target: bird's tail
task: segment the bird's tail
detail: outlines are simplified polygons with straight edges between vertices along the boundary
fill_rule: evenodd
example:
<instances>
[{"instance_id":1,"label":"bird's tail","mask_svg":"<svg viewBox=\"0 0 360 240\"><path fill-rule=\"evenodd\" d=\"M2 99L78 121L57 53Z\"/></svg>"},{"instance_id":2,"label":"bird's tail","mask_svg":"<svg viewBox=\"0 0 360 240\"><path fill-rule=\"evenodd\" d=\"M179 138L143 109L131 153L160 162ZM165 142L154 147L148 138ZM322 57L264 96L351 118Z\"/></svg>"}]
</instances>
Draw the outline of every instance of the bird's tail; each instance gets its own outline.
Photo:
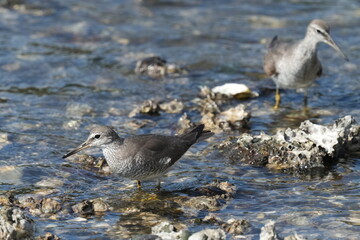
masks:
<instances>
[{"instance_id":1,"label":"bird's tail","mask_svg":"<svg viewBox=\"0 0 360 240\"><path fill-rule=\"evenodd\" d=\"M204 140L214 135L214 133L210 131L204 130L204 124L200 124L189 131L179 136L182 139L188 142L189 142L190 145L194 144L196 142Z\"/></svg>"},{"instance_id":2,"label":"bird's tail","mask_svg":"<svg viewBox=\"0 0 360 240\"><path fill-rule=\"evenodd\" d=\"M269 42L268 49L274 48L277 44L278 40L278 37L276 36L274 36L270 43Z\"/></svg>"}]
</instances>

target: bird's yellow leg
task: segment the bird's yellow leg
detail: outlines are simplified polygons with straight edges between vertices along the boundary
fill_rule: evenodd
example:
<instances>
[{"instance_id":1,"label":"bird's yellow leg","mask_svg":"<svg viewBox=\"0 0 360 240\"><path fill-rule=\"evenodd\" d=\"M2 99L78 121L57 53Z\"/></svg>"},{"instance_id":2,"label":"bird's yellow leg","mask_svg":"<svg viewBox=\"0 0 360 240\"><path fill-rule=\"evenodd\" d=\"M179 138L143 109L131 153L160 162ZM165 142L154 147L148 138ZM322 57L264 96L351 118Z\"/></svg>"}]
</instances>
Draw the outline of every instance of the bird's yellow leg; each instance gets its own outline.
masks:
<instances>
[{"instance_id":1,"label":"bird's yellow leg","mask_svg":"<svg viewBox=\"0 0 360 240\"><path fill-rule=\"evenodd\" d=\"M307 90L305 90L304 95L304 103L303 112L305 115L309 115L310 113L310 111L308 107L308 97Z\"/></svg>"},{"instance_id":2,"label":"bird's yellow leg","mask_svg":"<svg viewBox=\"0 0 360 240\"><path fill-rule=\"evenodd\" d=\"M307 108L308 102L308 97L307 90L305 90L304 95L304 108Z\"/></svg>"},{"instance_id":3,"label":"bird's yellow leg","mask_svg":"<svg viewBox=\"0 0 360 240\"><path fill-rule=\"evenodd\" d=\"M158 179L158 183L156 187L156 190L160 191L161 187L161 183L160 179Z\"/></svg>"},{"instance_id":4,"label":"bird's yellow leg","mask_svg":"<svg viewBox=\"0 0 360 240\"><path fill-rule=\"evenodd\" d=\"M281 96L279 90L279 88L276 88L275 100L275 104L273 108L276 110L279 109L280 104L281 100Z\"/></svg>"}]
</instances>

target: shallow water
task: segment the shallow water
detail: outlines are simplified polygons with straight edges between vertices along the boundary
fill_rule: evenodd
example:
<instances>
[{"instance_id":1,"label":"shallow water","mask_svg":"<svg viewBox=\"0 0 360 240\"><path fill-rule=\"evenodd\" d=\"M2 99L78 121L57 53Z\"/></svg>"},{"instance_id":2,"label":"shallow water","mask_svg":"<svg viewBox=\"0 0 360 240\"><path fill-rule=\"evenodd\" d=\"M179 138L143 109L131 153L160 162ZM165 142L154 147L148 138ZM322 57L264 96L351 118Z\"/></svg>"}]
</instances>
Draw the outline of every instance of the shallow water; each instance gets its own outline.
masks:
<instances>
[{"instance_id":1,"label":"shallow water","mask_svg":"<svg viewBox=\"0 0 360 240\"><path fill-rule=\"evenodd\" d=\"M360 5L358 1L225 1L161 1L151 0L117 1L113 0L95 1L54 0L50 1L25 1L21 4L0 8L0 77L0 131L1 135L0 148L0 192L11 190L20 195L46 189L55 189L53 196L69 196L69 201L75 203L84 199L100 197L116 203L119 196L134 194L131 181L114 176L105 176L83 169L77 163L61 159L62 155L85 139L92 124L112 125L123 135L150 133L174 134L180 114L166 114L137 117L138 122L146 118L152 122L139 130L128 124L135 119L128 117L130 111L147 99L170 100L177 98L185 103L185 110L194 122L200 120L200 115L191 109L191 100L198 96L200 85L212 87L230 82L244 83L261 95L243 102L252 115L250 133L256 134L262 131L273 133L280 128L297 127L302 120L309 119L320 124L328 124L345 115L351 115L360 122L359 97L360 84L359 37ZM184 188L201 186L216 180L229 181L238 187L237 195L215 214L226 220L233 217L247 219L253 226L248 238L257 239L261 228L268 220L274 220L281 237L296 233L311 239L357 239L360 231L359 193L360 185L360 164L356 156L345 159L325 173L308 176L293 176L239 163L232 163L212 149L211 145L239 132L231 132L219 134L208 142L194 145L163 181L164 191L171 195ZM302 93L290 90L284 91L281 111L270 110L274 100L274 84L263 76L262 61L267 41L277 34L286 39L297 39L303 36L308 22L314 18L322 18L330 22L332 36L351 60L346 63L331 47L321 44L319 54L325 73L309 90L310 115L301 115ZM35 218L40 233L50 231L65 239L116 239L123 236L121 232L122 212L116 209L101 216L80 219L74 214L64 215L57 219ZM189 74L175 77L168 76L162 79L152 79L135 75L133 70L137 60L154 55L160 56L172 63L188 68ZM189 224L191 232L200 230L206 226ZM154 183L145 183L145 189L151 192ZM183 216L177 220L188 221L192 216ZM91 150L86 153L100 154L98 150ZM208 213L200 213L195 217L202 217ZM142 233L137 228L132 234Z\"/></svg>"}]
</instances>

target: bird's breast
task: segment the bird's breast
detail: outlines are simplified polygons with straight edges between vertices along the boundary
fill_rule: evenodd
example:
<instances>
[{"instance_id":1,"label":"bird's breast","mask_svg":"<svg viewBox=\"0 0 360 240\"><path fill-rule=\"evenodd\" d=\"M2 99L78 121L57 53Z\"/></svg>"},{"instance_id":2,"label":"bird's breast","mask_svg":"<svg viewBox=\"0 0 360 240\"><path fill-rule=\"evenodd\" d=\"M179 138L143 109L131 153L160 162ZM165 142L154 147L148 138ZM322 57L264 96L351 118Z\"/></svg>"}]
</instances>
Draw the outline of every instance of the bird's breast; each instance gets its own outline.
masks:
<instances>
[{"instance_id":1,"label":"bird's breast","mask_svg":"<svg viewBox=\"0 0 360 240\"><path fill-rule=\"evenodd\" d=\"M308 88L317 77L317 75L319 68L319 63L315 55L310 55L303 53L301 54L296 54L288 56L285 56L277 62L277 76L274 77L274 80L278 87L285 88Z\"/></svg>"}]
</instances>

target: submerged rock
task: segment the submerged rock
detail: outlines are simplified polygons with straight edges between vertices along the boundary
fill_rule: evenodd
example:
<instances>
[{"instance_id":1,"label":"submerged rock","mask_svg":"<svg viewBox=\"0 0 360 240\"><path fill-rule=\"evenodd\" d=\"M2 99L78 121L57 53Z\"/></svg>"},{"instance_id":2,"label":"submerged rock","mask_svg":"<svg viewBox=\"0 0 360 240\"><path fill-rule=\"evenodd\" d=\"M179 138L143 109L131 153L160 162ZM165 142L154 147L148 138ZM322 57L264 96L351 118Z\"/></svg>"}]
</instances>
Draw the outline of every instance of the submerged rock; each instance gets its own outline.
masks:
<instances>
[{"instance_id":1,"label":"submerged rock","mask_svg":"<svg viewBox=\"0 0 360 240\"><path fill-rule=\"evenodd\" d=\"M170 223L171 222L164 221L166 222L162 222L152 227L152 234L159 236L162 240L169 240L182 239L186 239L188 238L190 234L186 227L184 225L178 226L176 226Z\"/></svg>"},{"instance_id":2,"label":"submerged rock","mask_svg":"<svg viewBox=\"0 0 360 240\"><path fill-rule=\"evenodd\" d=\"M233 161L242 161L256 165L262 165L272 169L281 170L302 171L317 168L323 168L330 165L340 157L343 157L355 150L359 150L360 127L351 116L347 116L339 119L331 126L325 126L314 124L307 120L302 123L298 129L288 129L279 131L273 136L262 134L255 136L244 134L237 138L231 138L221 144L218 148Z\"/></svg>"},{"instance_id":3,"label":"submerged rock","mask_svg":"<svg viewBox=\"0 0 360 240\"><path fill-rule=\"evenodd\" d=\"M258 239L263 240L280 240L280 239L275 230L275 221L270 221L264 225L261 229L260 238Z\"/></svg>"},{"instance_id":4,"label":"submerged rock","mask_svg":"<svg viewBox=\"0 0 360 240\"><path fill-rule=\"evenodd\" d=\"M150 99L145 101L141 104L141 105L135 108L129 113L129 117L133 117L140 113L142 114L155 115L159 115L160 113L160 108L158 102L152 99Z\"/></svg>"},{"instance_id":5,"label":"submerged rock","mask_svg":"<svg viewBox=\"0 0 360 240\"><path fill-rule=\"evenodd\" d=\"M240 104L235 107L230 108L224 111L214 112L208 112L204 114L201 119L201 122L205 124L208 129L214 132L237 130L247 128L249 125L250 113L245 110L245 106L242 104Z\"/></svg>"},{"instance_id":6,"label":"submerged rock","mask_svg":"<svg viewBox=\"0 0 360 240\"><path fill-rule=\"evenodd\" d=\"M45 233L45 235L36 237L35 240L59 240L61 239L57 236L53 234L48 232L49 233Z\"/></svg>"},{"instance_id":7,"label":"submerged rock","mask_svg":"<svg viewBox=\"0 0 360 240\"><path fill-rule=\"evenodd\" d=\"M54 199L50 198L46 198L36 199L33 197L29 197L24 199L20 199L20 202L19 206L23 207L28 209L29 213L30 213L35 216L45 217L49 217L54 214L58 213L62 208L62 204L58 201Z\"/></svg>"},{"instance_id":8,"label":"submerged rock","mask_svg":"<svg viewBox=\"0 0 360 240\"><path fill-rule=\"evenodd\" d=\"M189 193L196 196L190 196L192 197L182 196L174 199L180 206L197 210L217 211L221 209L226 202L226 201L233 197L236 191L237 190L235 186L227 182L215 182L208 185L194 189Z\"/></svg>"},{"instance_id":9,"label":"submerged rock","mask_svg":"<svg viewBox=\"0 0 360 240\"><path fill-rule=\"evenodd\" d=\"M291 235L284 237L284 240L305 240L308 239L302 236L297 234L296 232L294 235Z\"/></svg>"},{"instance_id":10,"label":"submerged rock","mask_svg":"<svg viewBox=\"0 0 360 240\"><path fill-rule=\"evenodd\" d=\"M5 146L10 144L12 142L8 140L10 139L9 138L8 133L0 132L0 149L4 148Z\"/></svg>"},{"instance_id":11,"label":"submerged rock","mask_svg":"<svg viewBox=\"0 0 360 240\"><path fill-rule=\"evenodd\" d=\"M178 113L182 111L184 107L184 104L180 101L176 99L173 100L169 102L161 102L151 99L144 101L141 105L135 108L130 112L128 116L130 117L134 117L139 114L158 115L160 115L160 111L163 111L169 113Z\"/></svg>"},{"instance_id":12,"label":"submerged rock","mask_svg":"<svg viewBox=\"0 0 360 240\"><path fill-rule=\"evenodd\" d=\"M184 104L180 101L176 99L173 100L169 102L160 103L159 106L162 111L169 113L180 113L184 108Z\"/></svg>"},{"instance_id":13,"label":"submerged rock","mask_svg":"<svg viewBox=\"0 0 360 240\"><path fill-rule=\"evenodd\" d=\"M242 235L249 231L249 230L251 227L250 223L246 220L242 219L229 219L227 222L222 224L222 226L226 233L234 235Z\"/></svg>"},{"instance_id":14,"label":"submerged rock","mask_svg":"<svg viewBox=\"0 0 360 240\"><path fill-rule=\"evenodd\" d=\"M136 63L135 72L136 74L147 75L151 77L156 78L162 77L168 74L185 74L187 73L185 69L183 69L175 64L171 64L167 63L167 61L157 56L153 56L153 57L144 58Z\"/></svg>"},{"instance_id":15,"label":"submerged rock","mask_svg":"<svg viewBox=\"0 0 360 240\"><path fill-rule=\"evenodd\" d=\"M104 212L109 210L109 205L101 199L94 199L92 200L84 200L81 202L72 206L73 211L78 214L83 215L93 215L100 212Z\"/></svg>"},{"instance_id":16,"label":"submerged rock","mask_svg":"<svg viewBox=\"0 0 360 240\"><path fill-rule=\"evenodd\" d=\"M0 211L0 239L19 240L33 239L33 237L35 230L35 222L24 214L24 213L20 208L16 207L3 207Z\"/></svg>"},{"instance_id":17,"label":"submerged rock","mask_svg":"<svg viewBox=\"0 0 360 240\"><path fill-rule=\"evenodd\" d=\"M22 167L10 165L6 165L4 166L0 166L0 183L3 184L8 184L19 185L23 183L22 181L24 173ZM0 145L0 150L1 148L1 143Z\"/></svg>"},{"instance_id":18,"label":"submerged rock","mask_svg":"<svg viewBox=\"0 0 360 240\"><path fill-rule=\"evenodd\" d=\"M275 221L272 221L272 220L268 222L261 228L260 236L259 239L262 240L302 240L306 240L306 238L296 233L292 235L287 236L283 238L280 238L277 233L275 227Z\"/></svg>"},{"instance_id":19,"label":"submerged rock","mask_svg":"<svg viewBox=\"0 0 360 240\"><path fill-rule=\"evenodd\" d=\"M251 116L250 112L246 111L246 107L242 104L238 104L237 106L229 108L226 110L222 110L221 105L224 101L223 97L219 96L220 95L214 93L207 87L202 87L200 91L200 98L193 99L193 101L197 106L197 110L202 114L201 122L206 125L208 129L214 132L218 132L243 129L248 127L250 118Z\"/></svg>"},{"instance_id":20,"label":"submerged rock","mask_svg":"<svg viewBox=\"0 0 360 240\"><path fill-rule=\"evenodd\" d=\"M81 164L81 167L87 170L101 174L107 175L111 173L111 170L106 161L106 159L102 156L96 157L86 154L77 154L68 159L68 161L70 161Z\"/></svg>"},{"instance_id":21,"label":"submerged rock","mask_svg":"<svg viewBox=\"0 0 360 240\"><path fill-rule=\"evenodd\" d=\"M184 113L179 119L177 125L177 132L179 135L184 133L190 129L194 127L195 127L196 124L192 122L190 118L187 113Z\"/></svg>"},{"instance_id":22,"label":"submerged rock","mask_svg":"<svg viewBox=\"0 0 360 240\"><path fill-rule=\"evenodd\" d=\"M225 240L226 238L226 233L221 229L206 229L195 233L190 236L188 240L202 240L206 239L217 240Z\"/></svg>"},{"instance_id":23,"label":"submerged rock","mask_svg":"<svg viewBox=\"0 0 360 240\"><path fill-rule=\"evenodd\" d=\"M18 203L17 199L16 199L14 194L11 192L7 192L3 195L0 195L0 206L13 206L17 204L18 204Z\"/></svg>"}]
</instances>

